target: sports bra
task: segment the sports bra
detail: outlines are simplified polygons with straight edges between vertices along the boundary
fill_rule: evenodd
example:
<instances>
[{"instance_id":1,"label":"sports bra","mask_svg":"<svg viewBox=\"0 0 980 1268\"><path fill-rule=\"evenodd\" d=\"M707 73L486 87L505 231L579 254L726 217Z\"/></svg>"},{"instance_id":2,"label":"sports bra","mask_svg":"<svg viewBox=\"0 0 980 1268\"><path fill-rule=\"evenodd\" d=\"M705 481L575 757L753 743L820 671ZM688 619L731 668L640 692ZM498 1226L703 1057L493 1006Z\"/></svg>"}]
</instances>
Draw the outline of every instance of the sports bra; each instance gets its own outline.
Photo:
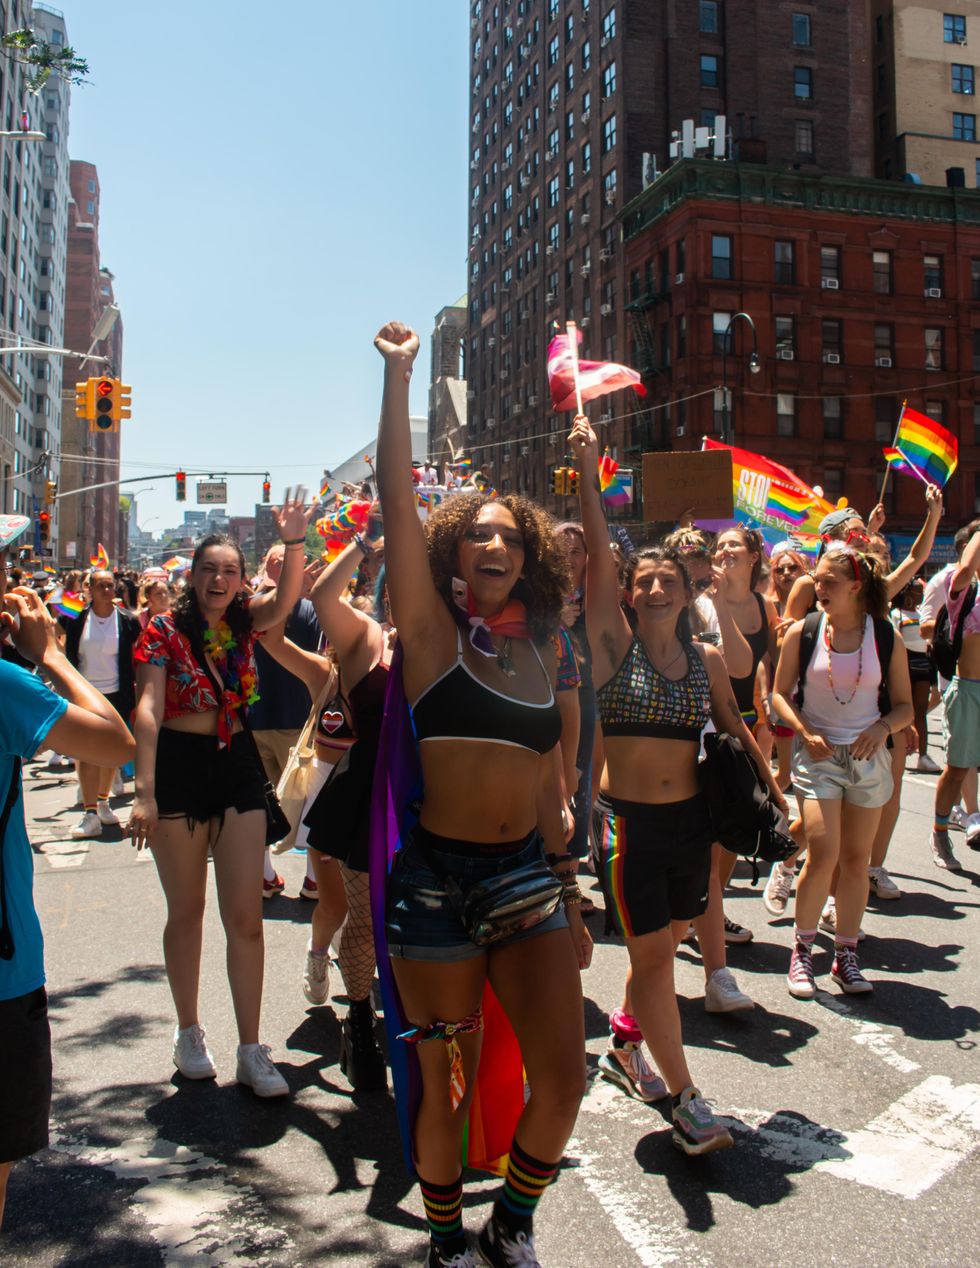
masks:
<instances>
[{"instance_id":1,"label":"sports bra","mask_svg":"<svg viewBox=\"0 0 980 1268\"><path fill-rule=\"evenodd\" d=\"M754 700L756 672L769 647L768 613L764 600L759 594L754 594L760 610L762 623L759 630L751 634L741 631L752 653L752 672L747 676L738 678L730 676L731 687L741 713L755 712Z\"/></svg>"},{"instance_id":2,"label":"sports bra","mask_svg":"<svg viewBox=\"0 0 980 1268\"><path fill-rule=\"evenodd\" d=\"M475 676L464 661L461 634L457 628L457 656L455 664L425 689L410 709L418 742L440 739L489 742L526 749L541 754L549 752L560 739L562 718L547 674L535 646L534 651L549 688L548 700L538 705L521 701L490 688Z\"/></svg>"},{"instance_id":3,"label":"sports bra","mask_svg":"<svg viewBox=\"0 0 980 1268\"><path fill-rule=\"evenodd\" d=\"M684 645L688 668L684 677L678 680L667 679L652 663L641 640L635 635L616 673L595 693L603 735L607 737L624 736L698 741L710 717L710 683L707 670L700 654L690 645Z\"/></svg>"},{"instance_id":4,"label":"sports bra","mask_svg":"<svg viewBox=\"0 0 980 1268\"><path fill-rule=\"evenodd\" d=\"M349 748L357 738L345 712L343 700L339 693L325 704L317 723L315 740L318 746L343 751Z\"/></svg>"}]
</instances>

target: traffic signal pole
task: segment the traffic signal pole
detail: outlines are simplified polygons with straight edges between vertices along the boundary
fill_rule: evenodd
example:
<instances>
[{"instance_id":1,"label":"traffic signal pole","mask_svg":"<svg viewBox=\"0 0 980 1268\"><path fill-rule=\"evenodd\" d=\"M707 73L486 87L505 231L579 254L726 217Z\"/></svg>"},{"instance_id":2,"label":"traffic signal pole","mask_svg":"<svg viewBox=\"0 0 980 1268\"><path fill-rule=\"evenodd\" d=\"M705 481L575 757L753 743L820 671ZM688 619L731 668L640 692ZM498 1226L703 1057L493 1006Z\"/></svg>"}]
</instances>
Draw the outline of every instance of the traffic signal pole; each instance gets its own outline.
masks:
<instances>
[{"instance_id":1,"label":"traffic signal pole","mask_svg":"<svg viewBox=\"0 0 980 1268\"><path fill-rule=\"evenodd\" d=\"M158 472L152 475L130 478L121 476L111 480L56 493L56 501L86 492L114 486L127 485L171 478L176 479L177 471L171 472ZM224 477L257 476L266 477L266 471L216 471L212 469L196 471L181 470L186 477Z\"/></svg>"}]
</instances>

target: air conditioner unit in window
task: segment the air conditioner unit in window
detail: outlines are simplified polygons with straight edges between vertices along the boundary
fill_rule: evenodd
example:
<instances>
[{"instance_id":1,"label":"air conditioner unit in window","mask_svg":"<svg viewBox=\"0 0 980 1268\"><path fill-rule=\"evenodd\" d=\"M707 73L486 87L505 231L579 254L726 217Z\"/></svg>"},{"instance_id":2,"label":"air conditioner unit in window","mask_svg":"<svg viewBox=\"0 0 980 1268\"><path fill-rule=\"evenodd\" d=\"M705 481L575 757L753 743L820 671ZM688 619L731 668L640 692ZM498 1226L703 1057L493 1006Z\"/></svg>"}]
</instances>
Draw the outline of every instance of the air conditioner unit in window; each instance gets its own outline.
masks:
<instances>
[{"instance_id":1,"label":"air conditioner unit in window","mask_svg":"<svg viewBox=\"0 0 980 1268\"><path fill-rule=\"evenodd\" d=\"M520 447L520 456L527 457L529 453L529 447L525 445Z\"/></svg>"},{"instance_id":2,"label":"air conditioner unit in window","mask_svg":"<svg viewBox=\"0 0 980 1268\"><path fill-rule=\"evenodd\" d=\"M491 430L495 428L496 424L496 419L493 417L488 417L486 420L486 427Z\"/></svg>"},{"instance_id":3,"label":"air conditioner unit in window","mask_svg":"<svg viewBox=\"0 0 980 1268\"><path fill-rule=\"evenodd\" d=\"M612 248L602 248L599 253L600 260L605 261L613 260L614 252Z\"/></svg>"},{"instance_id":4,"label":"air conditioner unit in window","mask_svg":"<svg viewBox=\"0 0 980 1268\"><path fill-rule=\"evenodd\" d=\"M603 35L600 39L600 48L605 48L609 45L609 40L608 36Z\"/></svg>"},{"instance_id":5,"label":"air conditioner unit in window","mask_svg":"<svg viewBox=\"0 0 980 1268\"><path fill-rule=\"evenodd\" d=\"M500 372L500 376L501 380L505 380L509 378L509 372L506 368L502 368Z\"/></svg>"},{"instance_id":6,"label":"air conditioner unit in window","mask_svg":"<svg viewBox=\"0 0 980 1268\"><path fill-rule=\"evenodd\" d=\"M555 292L550 291L545 294L545 300L546 304L551 305L555 304L557 300L557 296Z\"/></svg>"},{"instance_id":7,"label":"air conditioner unit in window","mask_svg":"<svg viewBox=\"0 0 980 1268\"><path fill-rule=\"evenodd\" d=\"M590 212L583 212L580 217L580 222L583 226L587 226L590 222Z\"/></svg>"},{"instance_id":8,"label":"air conditioner unit in window","mask_svg":"<svg viewBox=\"0 0 980 1268\"><path fill-rule=\"evenodd\" d=\"M589 277L591 270L591 266L588 262L580 268L580 275L583 277Z\"/></svg>"},{"instance_id":9,"label":"air conditioner unit in window","mask_svg":"<svg viewBox=\"0 0 980 1268\"><path fill-rule=\"evenodd\" d=\"M942 289L939 287L930 287L925 289L925 296L929 298L942 298Z\"/></svg>"},{"instance_id":10,"label":"air conditioner unit in window","mask_svg":"<svg viewBox=\"0 0 980 1268\"><path fill-rule=\"evenodd\" d=\"M790 348L782 348L777 349L776 358L786 361L793 361L795 358L795 351Z\"/></svg>"},{"instance_id":11,"label":"air conditioner unit in window","mask_svg":"<svg viewBox=\"0 0 980 1268\"><path fill-rule=\"evenodd\" d=\"M604 196L606 205L610 206L614 205L616 196L615 191L611 189L606 191Z\"/></svg>"},{"instance_id":12,"label":"air conditioner unit in window","mask_svg":"<svg viewBox=\"0 0 980 1268\"><path fill-rule=\"evenodd\" d=\"M609 316L613 311L613 305L606 303L600 306L600 311L601 315L605 316Z\"/></svg>"},{"instance_id":13,"label":"air conditioner unit in window","mask_svg":"<svg viewBox=\"0 0 980 1268\"><path fill-rule=\"evenodd\" d=\"M612 412L604 412L599 417L599 422L606 423L611 422L613 417Z\"/></svg>"},{"instance_id":14,"label":"air conditioner unit in window","mask_svg":"<svg viewBox=\"0 0 980 1268\"><path fill-rule=\"evenodd\" d=\"M839 364L841 359L839 353L829 352L825 352L823 355L823 361L828 364Z\"/></svg>"},{"instance_id":15,"label":"air conditioner unit in window","mask_svg":"<svg viewBox=\"0 0 980 1268\"><path fill-rule=\"evenodd\" d=\"M550 256L554 254L557 248L552 244L548 244L545 249L546 256Z\"/></svg>"},{"instance_id":16,"label":"air conditioner unit in window","mask_svg":"<svg viewBox=\"0 0 980 1268\"><path fill-rule=\"evenodd\" d=\"M675 435L680 436L685 435L686 431L686 426L682 424L677 424Z\"/></svg>"},{"instance_id":17,"label":"air conditioner unit in window","mask_svg":"<svg viewBox=\"0 0 980 1268\"><path fill-rule=\"evenodd\" d=\"M528 397L528 406L531 407L537 406L538 398L536 394L533 394Z\"/></svg>"},{"instance_id":18,"label":"air conditioner unit in window","mask_svg":"<svg viewBox=\"0 0 980 1268\"><path fill-rule=\"evenodd\" d=\"M477 395L475 390L468 390L466 394L467 400L475 400Z\"/></svg>"},{"instance_id":19,"label":"air conditioner unit in window","mask_svg":"<svg viewBox=\"0 0 980 1268\"><path fill-rule=\"evenodd\" d=\"M584 125L589 123L590 117L590 110L586 109L580 116L580 122Z\"/></svg>"},{"instance_id":20,"label":"air conditioner unit in window","mask_svg":"<svg viewBox=\"0 0 980 1268\"><path fill-rule=\"evenodd\" d=\"M579 327L583 329L588 327L590 324L590 316L583 316L579 322Z\"/></svg>"},{"instance_id":21,"label":"air conditioner unit in window","mask_svg":"<svg viewBox=\"0 0 980 1268\"><path fill-rule=\"evenodd\" d=\"M836 278L830 277L826 277L821 280L821 287L825 289L835 290L839 289L839 280Z\"/></svg>"},{"instance_id":22,"label":"air conditioner unit in window","mask_svg":"<svg viewBox=\"0 0 980 1268\"><path fill-rule=\"evenodd\" d=\"M675 275L674 281L675 285L682 285L685 280L685 274L682 272L680 272Z\"/></svg>"},{"instance_id":23,"label":"air conditioner unit in window","mask_svg":"<svg viewBox=\"0 0 980 1268\"><path fill-rule=\"evenodd\" d=\"M490 336L487 341L487 346L492 349L496 343L496 339L494 336Z\"/></svg>"},{"instance_id":24,"label":"air conditioner unit in window","mask_svg":"<svg viewBox=\"0 0 980 1268\"><path fill-rule=\"evenodd\" d=\"M558 147L551 147L547 152L547 157L550 161L558 157Z\"/></svg>"},{"instance_id":25,"label":"air conditioner unit in window","mask_svg":"<svg viewBox=\"0 0 980 1268\"><path fill-rule=\"evenodd\" d=\"M889 356L881 356L875 358L875 366L882 368L891 368L893 364L893 359Z\"/></svg>"}]
</instances>

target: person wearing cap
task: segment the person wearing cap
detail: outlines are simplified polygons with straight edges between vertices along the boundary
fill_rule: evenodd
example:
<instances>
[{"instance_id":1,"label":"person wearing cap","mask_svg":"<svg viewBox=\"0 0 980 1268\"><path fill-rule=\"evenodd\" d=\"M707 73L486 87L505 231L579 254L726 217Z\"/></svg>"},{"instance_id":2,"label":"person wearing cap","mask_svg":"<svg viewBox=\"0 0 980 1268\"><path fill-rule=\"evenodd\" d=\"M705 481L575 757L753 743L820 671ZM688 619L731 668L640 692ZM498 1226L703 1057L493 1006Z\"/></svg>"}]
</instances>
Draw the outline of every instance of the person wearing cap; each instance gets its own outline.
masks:
<instances>
[{"instance_id":1,"label":"person wearing cap","mask_svg":"<svg viewBox=\"0 0 980 1268\"><path fill-rule=\"evenodd\" d=\"M35 592L19 586L7 593L7 550L31 523L27 517L0 515L0 638L30 664L43 670L54 689L44 684L38 675L5 658L0 665L0 869L0 1225L2 1221L8 1179L13 1163L47 1147L51 1088L51 1055L41 929L33 898L33 855L26 827L20 764L48 745L66 754L80 756L110 768L132 759L135 743L118 714L69 662L59 646L58 627Z\"/></svg>"}]
</instances>

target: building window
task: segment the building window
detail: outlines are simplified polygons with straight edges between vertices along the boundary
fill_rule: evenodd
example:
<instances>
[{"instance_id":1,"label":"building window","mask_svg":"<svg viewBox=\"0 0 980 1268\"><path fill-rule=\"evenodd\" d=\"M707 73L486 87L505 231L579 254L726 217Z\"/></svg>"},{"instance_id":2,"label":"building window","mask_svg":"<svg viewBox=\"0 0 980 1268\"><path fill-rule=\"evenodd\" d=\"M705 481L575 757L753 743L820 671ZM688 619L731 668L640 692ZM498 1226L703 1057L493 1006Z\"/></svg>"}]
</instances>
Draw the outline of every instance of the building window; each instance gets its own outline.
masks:
<instances>
[{"instance_id":1,"label":"building window","mask_svg":"<svg viewBox=\"0 0 980 1268\"><path fill-rule=\"evenodd\" d=\"M889 445L893 443L898 415L894 399L888 396L875 397L875 438L876 442Z\"/></svg>"},{"instance_id":2,"label":"building window","mask_svg":"<svg viewBox=\"0 0 980 1268\"><path fill-rule=\"evenodd\" d=\"M775 343L775 350L777 359L788 360L795 358L796 349L795 328L795 317L791 315L776 315L774 319Z\"/></svg>"},{"instance_id":3,"label":"building window","mask_svg":"<svg viewBox=\"0 0 980 1268\"><path fill-rule=\"evenodd\" d=\"M616 36L616 10L614 5L606 13L603 18L602 25L602 35L605 40L611 40Z\"/></svg>"},{"instance_id":4,"label":"building window","mask_svg":"<svg viewBox=\"0 0 980 1268\"><path fill-rule=\"evenodd\" d=\"M719 88L720 76L719 68L720 60L716 55L705 54L700 56L700 83L702 87Z\"/></svg>"},{"instance_id":5,"label":"building window","mask_svg":"<svg viewBox=\"0 0 980 1268\"><path fill-rule=\"evenodd\" d=\"M559 190L560 182L558 177L554 176L549 180L548 189L548 207L553 208L559 204Z\"/></svg>"},{"instance_id":6,"label":"building window","mask_svg":"<svg viewBox=\"0 0 980 1268\"><path fill-rule=\"evenodd\" d=\"M873 256L873 292L880 294L892 294L892 253L888 251L874 251Z\"/></svg>"},{"instance_id":7,"label":"building window","mask_svg":"<svg viewBox=\"0 0 980 1268\"><path fill-rule=\"evenodd\" d=\"M874 353L876 366L880 366L885 362L893 365L894 353L894 326L887 323L876 323L874 329Z\"/></svg>"},{"instance_id":8,"label":"building window","mask_svg":"<svg viewBox=\"0 0 980 1268\"><path fill-rule=\"evenodd\" d=\"M974 445L980 445L980 403L975 403L973 409L973 441Z\"/></svg>"},{"instance_id":9,"label":"building window","mask_svg":"<svg viewBox=\"0 0 980 1268\"><path fill-rule=\"evenodd\" d=\"M606 203L610 205L614 202L617 189L617 170L613 168L603 176L603 185Z\"/></svg>"},{"instance_id":10,"label":"building window","mask_svg":"<svg viewBox=\"0 0 980 1268\"><path fill-rule=\"evenodd\" d=\"M559 226L557 220L549 226L547 231L548 245L553 251L557 251L559 244Z\"/></svg>"},{"instance_id":11,"label":"building window","mask_svg":"<svg viewBox=\"0 0 980 1268\"><path fill-rule=\"evenodd\" d=\"M946 403L944 400L927 400L925 403L925 411L926 415L935 421L945 425Z\"/></svg>"},{"instance_id":12,"label":"building window","mask_svg":"<svg viewBox=\"0 0 980 1268\"><path fill-rule=\"evenodd\" d=\"M810 47L812 43L811 26L811 19L809 15L800 13L792 13L792 41L794 46L801 47Z\"/></svg>"},{"instance_id":13,"label":"building window","mask_svg":"<svg viewBox=\"0 0 980 1268\"><path fill-rule=\"evenodd\" d=\"M603 98L607 98L613 95L616 90L617 75L616 70L616 64L614 60L604 68L602 80L602 94Z\"/></svg>"},{"instance_id":14,"label":"building window","mask_svg":"<svg viewBox=\"0 0 980 1268\"><path fill-rule=\"evenodd\" d=\"M971 260L971 298L975 300L980 299L980 259L975 258Z\"/></svg>"},{"instance_id":15,"label":"building window","mask_svg":"<svg viewBox=\"0 0 980 1268\"><path fill-rule=\"evenodd\" d=\"M953 92L969 95L974 94L974 69L973 65L953 64L951 68L951 84Z\"/></svg>"},{"instance_id":16,"label":"building window","mask_svg":"<svg viewBox=\"0 0 980 1268\"><path fill-rule=\"evenodd\" d=\"M776 435L794 437L796 433L796 399L792 394L778 393L776 399Z\"/></svg>"},{"instance_id":17,"label":"building window","mask_svg":"<svg viewBox=\"0 0 980 1268\"><path fill-rule=\"evenodd\" d=\"M794 244L790 241L775 241L774 246L774 279L776 283L791 285L795 284Z\"/></svg>"},{"instance_id":18,"label":"building window","mask_svg":"<svg viewBox=\"0 0 980 1268\"><path fill-rule=\"evenodd\" d=\"M602 153L608 153L613 150L616 144L617 134L617 124L616 115L614 114L603 122L602 148Z\"/></svg>"},{"instance_id":19,"label":"building window","mask_svg":"<svg viewBox=\"0 0 980 1268\"><path fill-rule=\"evenodd\" d=\"M733 312L713 312L712 317L712 350L715 355L723 355L726 351L726 342L728 345L727 351L731 352L731 333L728 328L733 316Z\"/></svg>"},{"instance_id":20,"label":"building window","mask_svg":"<svg viewBox=\"0 0 980 1268\"><path fill-rule=\"evenodd\" d=\"M548 67L553 66L557 63L560 53L560 46L558 36L554 36L549 42L548 51Z\"/></svg>"},{"instance_id":21,"label":"building window","mask_svg":"<svg viewBox=\"0 0 980 1268\"><path fill-rule=\"evenodd\" d=\"M966 44L966 16L955 14L944 14L943 18L944 38L944 43Z\"/></svg>"},{"instance_id":22,"label":"building window","mask_svg":"<svg viewBox=\"0 0 980 1268\"><path fill-rule=\"evenodd\" d=\"M591 42L587 40L582 44L581 57L581 64L583 73L587 72L591 66Z\"/></svg>"},{"instance_id":23,"label":"building window","mask_svg":"<svg viewBox=\"0 0 980 1268\"><path fill-rule=\"evenodd\" d=\"M712 257L711 262L711 278L730 280L733 276L733 241L730 235L712 235L711 244Z\"/></svg>"},{"instance_id":24,"label":"building window","mask_svg":"<svg viewBox=\"0 0 980 1268\"><path fill-rule=\"evenodd\" d=\"M976 115L971 113L952 112L952 135L953 139L969 141L976 141Z\"/></svg>"},{"instance_id":25,"label":"building window","mask_svg":"<svg viewBox=\"0 0 980 1268\"><path fill-rule=\"evenodd\" d=\"M813 76L811 68L797 65L794 69L794 95L797 100L810 100L813 96Z\"/></svg>"},{"instance_id":26,"label":"building window","mask_svg":"<svg viewBox=\"0 0 980 1268\"><path fill-rule=\"evenodd\" d=\"M924 334L925 354L925 368L929 370L941 370L944 366L944 331L940 328L925 328Z\"/></svg>"},{"instance_id":27,"label":"building window","mask_svg":"<svg viewBox=\"0 0 980 1268\"><path fill-rule=\"evenodd\" d=\"M924 255L923 260L923 273L925 293L927 297L938 298L942 293L943 288L942 267L942 260L940 256L934 255Z\"/></svg>"},{"instance_id":28,"label":"building window","mask_svg":"<svg viewBox=\"0 0 980 1268\"><path fill-rule=\"evenodd\" d=\"M839 287L841 272L841 253L839 247L831 246L821 246L821 283L827 289L835 289ZM827 286L827 282L836 283L836 285Z\"/></svg>"},{"instance_id":29,"label":"building window","mask_svg":"<svg viewBox=\"0 0 980 1268\"><path fill-rule=\"evenodd\" d=\"M808 156L812 156L814 152L814 134L812 122L807 120L798 120L795 124L795 149L797 154Z\"/></svg>"},{"instance_id":30,"label":"building window","mask_svg":"<svg viewBox=\"0 0 980 1268\"><path fill-rule=\"evenodd\" d=\"M972 332L972 359L974 372L980 370L980 329L974 329Z\"/></svg>"},{"instance_id":31,"label":"building window","mask_svg":"<svg viewBox=\"0 0 980 1268\"><path fill-rule=\"evenodd\" d=\"M843 323L838 319L823 319L821 323L821 348L823 361L832 364L840 363L843 358Z\"/></svg>"},{"instance_id":32,"label":"building window","mask_svg":"<svg viewBox=\"0 0 980 1268\"><path fill-rule=\"evenodd\" d=\"M824 429L824 436L831 439L843 438L843 398L839 396L826 396L822 398Z\"/></svg>"},{"instance_id":33,"label":"building window","mask_svg":"<svg viewBox=\"0 0 980 1268\"><path fill-rule=\"evenodd\" d=\"M719 13L719 5L717 0L700 0L699 7L699 29L702 33L711 34L718 34L720 30Z\"/></svg>"},{"instance_id":34,"label":"building window","mask_svg":"<svg viewBox=\"0 0 980 1268\"><path fill-rule=\"evenodd\" d=\"M582 173L584 177L591 171L591 144L587 142L582 145L581 156Z\"/></svg>"},{"instance_id":35,"label":"building window","mask_svg":"<svg viewBox=\"0 0 980 1268\"><path fill-rule=\"evenodd\" d=\"M676 318L676 352L678 361L687 356L686 337L686 316L682 315Z\"/></svg>"},{"instance_id":36,"label":"building window","mask_svg":"<svg viewBox=\"0 0 980 1268\"><path fill-rule=\"evenodd\" d=\"M570 94L574 89L574 64L570 62L566 65L565 80L565 84L566 92Z\"/></svg>"}]
</instances>

